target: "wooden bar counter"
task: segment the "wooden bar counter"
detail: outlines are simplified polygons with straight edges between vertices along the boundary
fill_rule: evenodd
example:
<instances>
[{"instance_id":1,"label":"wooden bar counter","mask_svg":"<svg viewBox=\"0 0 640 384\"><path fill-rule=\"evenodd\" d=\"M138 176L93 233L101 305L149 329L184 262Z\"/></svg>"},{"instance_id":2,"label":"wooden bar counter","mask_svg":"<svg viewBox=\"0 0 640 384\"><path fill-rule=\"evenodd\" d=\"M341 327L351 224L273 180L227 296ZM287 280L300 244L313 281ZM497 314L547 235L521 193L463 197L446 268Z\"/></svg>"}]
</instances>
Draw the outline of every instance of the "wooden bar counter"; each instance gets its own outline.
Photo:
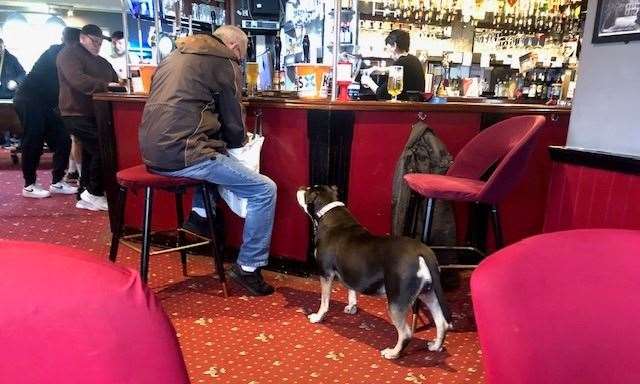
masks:
<instances>
[{"instance_id":1,"label":"wooden bar counter","mask_svg":"<svg viewBox=\"0 0 640 384\"><path fill-rule=\"evenodd\" d=\"M310 248L310 225L307 217L296 203L295 193L298 187L316 184L331 184L339 187L343 201L362 224L374 233L383 234L390 232L392 179L397 161L409 136L411 126L422 117L445 144L454 157L467 142L481 130L507 117L528 114L542 114L548 118L524 180L501 207L506 242L510 243L542 231L551 164L547 150L548 145L565 145L570 112L569 108L555 106L485 102L450 102L443 104L365 101L333 102L326 100L252 98L245 101L248 129L253 129L256 118L261 119L265 140L262 154L261 171L275 181L279 189L271 253L275 257L301 262L308 261ZM110 207L115 207L115 171L141 163L138 147L138 129L147 95L104 93L93 96L103 152L107 191ZM155 228L169 228L176 225L172 196L157 194L153 214ZM125 224L130 227L140 227L143 193L129 197ZM227 244L235 248L241 243L242 221L226 211ZM463 213L457 211L458 239L464 238L466 220Z\"/></svg>"}]
</instances>

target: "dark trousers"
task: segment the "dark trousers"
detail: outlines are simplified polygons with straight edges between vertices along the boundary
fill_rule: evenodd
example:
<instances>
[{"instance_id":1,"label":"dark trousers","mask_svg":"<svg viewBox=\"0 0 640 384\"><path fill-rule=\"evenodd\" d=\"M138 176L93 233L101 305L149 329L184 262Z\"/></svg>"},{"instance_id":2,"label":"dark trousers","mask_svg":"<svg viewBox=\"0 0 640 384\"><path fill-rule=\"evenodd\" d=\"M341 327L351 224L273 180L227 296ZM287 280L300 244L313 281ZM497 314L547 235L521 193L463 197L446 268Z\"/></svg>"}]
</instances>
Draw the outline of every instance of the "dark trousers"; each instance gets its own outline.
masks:
<instances>
[{"instance_id":1,"label":"dark trousers","mask_svg":"<svg viewBox=\"0 0 640 384\"><path fill-rule=\"evenodd\" d=\"M63 179L68 163L71 147L70 137L62 121L54 107L47 106L37 100L14 100L14 107L24 131L22 141L22 168L25 186L35 183L37 170L43 150L45 141L53 152L53 160L52 183L57 183Z\"/></svg>"},{"instance_id":2,"label":"dark trousers","mask_svg":"<svg viewBox=\"0 0 640 384\"><path fill-rule=\"evenodd\" d=\"M67 130L82 144L82 169L80 181L80 190L86 190L93 195L100 196L104 195L102 164L97 132L97 126L94 118L77 116L66 116L62 119Z\"/></svg>"}]
</instances>

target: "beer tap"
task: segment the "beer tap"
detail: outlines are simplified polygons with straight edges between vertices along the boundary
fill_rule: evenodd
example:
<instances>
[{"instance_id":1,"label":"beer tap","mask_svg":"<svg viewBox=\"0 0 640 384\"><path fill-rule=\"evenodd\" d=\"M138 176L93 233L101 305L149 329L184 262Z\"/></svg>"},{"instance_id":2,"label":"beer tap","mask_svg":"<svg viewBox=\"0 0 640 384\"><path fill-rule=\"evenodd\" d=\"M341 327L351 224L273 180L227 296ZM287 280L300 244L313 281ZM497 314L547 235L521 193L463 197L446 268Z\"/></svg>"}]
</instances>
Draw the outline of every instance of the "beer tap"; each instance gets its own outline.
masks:
<instances>
[{"instance_id":1,"label":"beer tap","mask_svg":"<svg viewBox=\"0 0 640 384\"><path fill-rule=\"evenodd\" d=\"M310 42L309 37L306 33L303 38L302 44L304 57L304 62L306 63L310 63Z\"/></svg>"},{"instance_id":2,"label":"beer tap","mask_svg":"<svg viewBox=\"0 0 640 384\"><path fill-rule=\"evenodd\" d=\"M282 47L281 38L278 36L275 37L274 47L275 51L274 66L274 70L276 71L280 71L280 65L281 49Z\"/></svg>"}]
</instances>

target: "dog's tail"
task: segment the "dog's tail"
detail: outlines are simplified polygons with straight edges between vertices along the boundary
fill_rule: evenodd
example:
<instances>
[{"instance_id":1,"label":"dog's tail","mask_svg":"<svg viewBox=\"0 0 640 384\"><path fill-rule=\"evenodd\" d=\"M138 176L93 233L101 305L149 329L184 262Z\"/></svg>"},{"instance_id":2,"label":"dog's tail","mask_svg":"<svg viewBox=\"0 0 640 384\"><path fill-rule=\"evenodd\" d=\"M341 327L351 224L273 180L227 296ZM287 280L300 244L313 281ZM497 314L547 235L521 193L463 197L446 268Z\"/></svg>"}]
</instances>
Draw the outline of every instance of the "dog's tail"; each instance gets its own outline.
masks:
<instances>
[{"instance_id":1,"label":"dog's tail","mask_svg":"<svg viewBox=\"0 0 640 384\"><path fill-rule=\"evenodd\" d=\"M435 255L431 249L424 245L421 255L430 273L432 281L431 286L425 285L422 290L432 289L435 294L447 322L451 324L452 322L452 318L450 310L445 297L441 282L438 263Z\"/></svg>"}]
</instances>

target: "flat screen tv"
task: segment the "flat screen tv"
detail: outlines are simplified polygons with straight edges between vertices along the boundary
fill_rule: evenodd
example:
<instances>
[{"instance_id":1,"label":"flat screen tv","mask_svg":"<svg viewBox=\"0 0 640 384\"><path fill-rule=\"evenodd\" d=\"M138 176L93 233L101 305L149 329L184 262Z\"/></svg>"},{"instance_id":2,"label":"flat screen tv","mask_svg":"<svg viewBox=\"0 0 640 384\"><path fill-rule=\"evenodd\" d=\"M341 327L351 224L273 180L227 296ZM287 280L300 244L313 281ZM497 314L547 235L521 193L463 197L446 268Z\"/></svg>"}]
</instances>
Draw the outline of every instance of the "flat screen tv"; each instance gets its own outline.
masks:
<instances>
[{"instance_id":1,"label":"flat screen tv","mask_svg":"<svg viewBox=\"0 0 640 384\"><path fill-rule=\"evenodd\" d=\"M280 0L249 0L250 8L252 15L272 16L278 17L280 13Z\"/></svg>"}]
</instances>

